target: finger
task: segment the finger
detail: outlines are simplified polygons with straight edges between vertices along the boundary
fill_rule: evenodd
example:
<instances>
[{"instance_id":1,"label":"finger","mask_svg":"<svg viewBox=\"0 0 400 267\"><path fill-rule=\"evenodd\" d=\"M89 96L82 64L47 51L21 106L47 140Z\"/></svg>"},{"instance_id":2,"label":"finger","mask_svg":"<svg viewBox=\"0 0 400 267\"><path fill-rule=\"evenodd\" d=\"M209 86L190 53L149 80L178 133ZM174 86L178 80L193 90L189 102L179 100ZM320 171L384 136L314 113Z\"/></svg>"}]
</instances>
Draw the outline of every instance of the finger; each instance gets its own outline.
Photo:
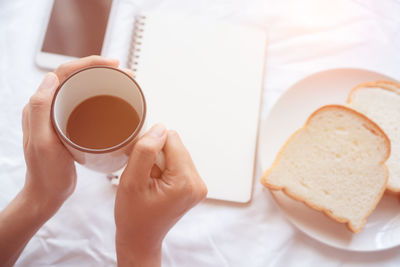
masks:
<instances>
[{"instance_id":1,"label":"finger","mask_svg":"<svg viewBox=\"0 0 400 267\"><path fill-rule=\"evenodd\" d=\"M182 168L188 166L192 167L193 163L190 155L180 138L177 132L170 129L167 134L167 138L164 150L166 170L171 171L178 171Z\"/></svg>"},{"instance_id":2,"label":"finger","mask_svg":"<svg viewBox=\"0 0 400 267\"><path fill-rule=\"evenodd\" d=\"M134 78L134 73L131 69L123 68L122 71L123 71L131 77Z\"/></svg>"},{"instance_id":3,"label":"finger","mask_svg":"<svg viewBox=\"0 0 400 267\"><path fill-rule=\"evenodd\" d=\"M92 56L86 57L60 65L55 71L56 74L61 82L67 77L74 72L80 69L91 66L98 65L103 65L115 67L118 67L119 63L119 60L117 59L104 58L104 57L94 55Z\"/></svg>"},{"instance_id":4,"label":"finger","mask_svg":"<svg viewBox=\"0 0 400 267\"><path fill-rule=\"evenodd\" d=\"M56 89L59 84L59 81L57 77L54 73L51 72L46 75L44 79L40 85L36 93L30 98L29 107L28 117L29 123L29 134L30 138L34 139L38 137L48 137L49 131L52 131L50 120L50 116L51 104Z\"/></svg>"},{"instance_id":5,"label":"finger","mask_svg":"<svg viewBox=\"0 0 400 267\"><path fill-rule=\"evenodd\" d=\"M191 198L192 196L193 203L197 203L207 195L207 188L204 182L199 175L188 151L185 147L181 139L177 133L173 130L169 130L167 134L167 138L166 143L163 150L165 157L166 162L166 166L165 170L162 175L162 179L169 184L175 184L175 182L181 183L188 185L192 189L186 192L187 194L189 191ZM173 181L178 178L180 180Z\"/></svg>"},{"instance_id":6,"label":"finger","mask_svg":"<svg viewBox=\"0 0 400 267\"><path fill-rule=\"evenodd\" d=\"M23 140L23 147L27 147L26 146L28 142L29 134L29 127L28 112L29 110L28 105L25 105L23 109L22 116L22 122Z\"/></svg>"},{"instance_id":7,"label":"finger","mask_svg":"<svg viewBox=\"0 0 400 267\"><path fill-rule=\"evenodd\" d=\"M126 185L131 186L135 184L141 186L147 185L148 180L151 175L152 168L156 161L157 156L163 148L166 140L166 128L160 124L156 124L142 137L138 140L133 149L129 161L125 170L122 176L121 184L122 182Z\"/></svg>"}]
</instances>

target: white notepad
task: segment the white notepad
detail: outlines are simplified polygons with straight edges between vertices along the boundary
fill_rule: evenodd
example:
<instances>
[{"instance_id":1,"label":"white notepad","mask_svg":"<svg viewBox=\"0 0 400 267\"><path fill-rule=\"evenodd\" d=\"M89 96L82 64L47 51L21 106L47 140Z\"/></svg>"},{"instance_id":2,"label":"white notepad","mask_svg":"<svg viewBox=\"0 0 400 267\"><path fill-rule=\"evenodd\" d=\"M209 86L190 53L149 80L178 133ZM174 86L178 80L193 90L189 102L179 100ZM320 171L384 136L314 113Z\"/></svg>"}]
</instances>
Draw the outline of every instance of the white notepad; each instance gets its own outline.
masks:
<instances>
[{"instance_id":1,"label":"white notepad","mask_svg":"<svg viewBox=\"0 0 400 267\"><path fill-rule=\"evenodd\" d=\"M148 106L148 115L147 120L149 127L156 122L160 122L170 129L175 129L180 135L208 188L208 198L247 203L251 198L255 156L266 46L266 33L256 29L181 15L152 13L136 17L132 49L129 64L135 73L135 77L144 92Z\"/></svg>"}]
</instances>

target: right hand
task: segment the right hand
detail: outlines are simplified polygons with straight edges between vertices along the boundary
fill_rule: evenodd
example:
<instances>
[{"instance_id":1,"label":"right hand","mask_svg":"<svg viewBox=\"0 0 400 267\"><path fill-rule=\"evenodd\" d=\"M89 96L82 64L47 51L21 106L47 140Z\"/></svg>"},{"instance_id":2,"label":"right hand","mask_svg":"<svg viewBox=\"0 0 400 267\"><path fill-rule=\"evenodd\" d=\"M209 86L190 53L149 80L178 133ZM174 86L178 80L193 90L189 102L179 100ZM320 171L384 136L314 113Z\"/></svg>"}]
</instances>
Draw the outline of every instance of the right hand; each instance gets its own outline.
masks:
<instances>
[{"instance_id":1,"label":"right hand","mask_svg":"<svg viewBox=\"0 0 400 267\"><path fill-rule=\"evenodd\" d=\"M207 196L207 188L196 169L189 154L178 135L175 131L167 131L164 126L158 124L152 127L135 145L128 164L121 178L117 193L115 207L116 237L116 247L119 266L161 266L161 243L170 228L191 208ZM163 150L165 157L165 170L161 171L155 164L158 154Z\"/></svg>"}]
</instances>

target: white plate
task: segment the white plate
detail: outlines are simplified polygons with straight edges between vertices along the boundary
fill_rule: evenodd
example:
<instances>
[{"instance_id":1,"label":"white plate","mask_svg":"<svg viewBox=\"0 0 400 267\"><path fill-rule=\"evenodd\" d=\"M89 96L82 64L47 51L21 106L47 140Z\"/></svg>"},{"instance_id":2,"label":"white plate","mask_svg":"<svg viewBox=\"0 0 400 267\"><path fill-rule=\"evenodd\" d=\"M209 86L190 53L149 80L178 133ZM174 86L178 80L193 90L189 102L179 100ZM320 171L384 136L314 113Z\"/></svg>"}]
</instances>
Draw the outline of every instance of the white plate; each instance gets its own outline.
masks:
<instances>
[{"instance_id":1,"label":"white plate","mask_svg":"<svg viewBox=\"0 0 400 267\"><path fill-rule=\"evenodd\" d=\"M310 114L319 107L329 104L345 104L348 94L353 87L360 83L378 80L394 80L389 77L375 72L359 69L335 69L317 73L307 77L295 84L284 93L273 107L261 126L259 154L263 171L269 168L280 149L292 133L303 125ZM395 196L385 195L382 199L373 213L368 217L366 225L360 233L356 234L351 233L344 224L337 223L320 212L315 211L301 203L293 200L280 191L274 191L273 195L275 200L287 217L295 226L306 234L323 243L337 248L354 251L374 251L388 249L400 244L400 203Z\"/></svg>"}]
</instances>

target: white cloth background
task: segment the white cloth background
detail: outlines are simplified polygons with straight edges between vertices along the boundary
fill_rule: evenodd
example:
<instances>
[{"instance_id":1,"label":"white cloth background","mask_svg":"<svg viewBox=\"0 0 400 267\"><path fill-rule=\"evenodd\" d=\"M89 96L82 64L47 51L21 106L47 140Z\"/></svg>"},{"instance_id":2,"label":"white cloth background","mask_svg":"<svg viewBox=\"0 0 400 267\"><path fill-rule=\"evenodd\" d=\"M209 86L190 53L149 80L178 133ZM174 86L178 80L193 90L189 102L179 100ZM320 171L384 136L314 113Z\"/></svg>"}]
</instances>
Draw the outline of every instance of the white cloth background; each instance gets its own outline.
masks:
<instances>
[{"instance_id":1,"label":"white cloth background","mask_svg":"<svg viewBox=\"0 0 400 267\"><path fill-rule=\"evenodd\" d=\"M354 67L370 69L400 79L400 1L344 0L330 1L313 0L297 1L257 0L251 1L229 0L120 0L113 29L109 56L117 57L125 64L134 14L142 10L170 10L205 16L218 20L239 23L268 30L269 38L264 100L262 113L263 119L281 93L300 78L317 71L340 67ZM163 266L173 267L186 266L400 266L400 248L374 253L353 253L334 249L319 243L301 233L289 223L273 201L268 191L264 191L258 180L262 172L258 164L254 186L253 200L247 205L238 205L206 200L192 210L170 231L163 245ZM20 122L22 108L36 89L45 73L35 66L34 58L46 14L43 8L48 0L15 0L11 1L1 0L0 5L0 208L4 208L23 185L25 170L21 141L22 137ZM103 176L78 166L78 184L75 192L54 217L43 226L29 243L18 261L16 266L116 266L114 239L115 229L113 218L113 209L115 190Z\"/></svg>"}]
</instances>

